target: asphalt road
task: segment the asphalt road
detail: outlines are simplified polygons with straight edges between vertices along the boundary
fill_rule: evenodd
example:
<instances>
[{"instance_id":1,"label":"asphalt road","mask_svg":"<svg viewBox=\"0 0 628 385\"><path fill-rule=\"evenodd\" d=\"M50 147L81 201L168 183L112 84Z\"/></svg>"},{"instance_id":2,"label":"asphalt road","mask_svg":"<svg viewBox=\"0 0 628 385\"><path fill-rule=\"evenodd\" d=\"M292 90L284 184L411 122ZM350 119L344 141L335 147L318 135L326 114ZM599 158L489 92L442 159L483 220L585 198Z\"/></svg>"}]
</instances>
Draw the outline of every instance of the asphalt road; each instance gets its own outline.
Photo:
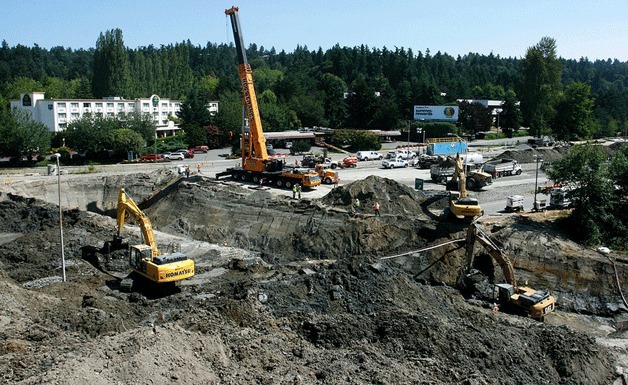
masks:
<instances>
[{"instance_id":1,"label":"asphalt road","mask_svg":"<svg viewBox=\"0 0 628 385\"><path fill-rule=\"evenodd\" d=\"M535 164L522 164L523 172L520 176L511 176L495 179L492 185L479 192L469 192L469 195L476 197L487 214L498 214L503 213L507 196L516 194L524 196L524 206L526 210L531 210L534 197L534 190L536 178L535 171ZM241 159L225 159L230 149L220 149L198 154L192 159L162 163L118 164L114 165L96 166L89 171L110 174L121 174L150 171L157 169L174 169L180 165L189 165L194 175L199 164L201 175L214 178L216 173L222 171L239 163ZM339 169L340 186L374 175L391 179L408 186L414 188L416 179L424 179L424 190L445 191L445 185L431 182L429 170L410 167L394 169L385 169L381 167L381 161L360 161L357 168ZM513 139L498 141L476 141L472 143L471 151L483 153L485 160L504 150L504 146L517 144ZM2 169L0 173L6 178L19 179L29 177L41 177L46 175L47 169L40 167L31 169ZM303 191L303 196L310 198L319 198L331 191L332 186L323 184L309 191ZM80 167L64 167L72 177L77 177L79 173L88 171L86 166ZM303 156L290 156L286 150L280 149L284 156L287 164L293 164L297 160L301 160ZM404 145L404 142L386 144L382 150L382 154L392 150L398 145ZM547 180L545 174L539 169L538 178L538 186L544 186ZM273 194L291 196L293 192L286 190L271 188ZM328 156L336 160L340 160L346 155L329 153ZM321 152L323 149L313 148L311 152ZM519 142L526 142L527 138L518 138ZM544 194L537 199L549 199Z\"/></svg>"}]
</instances>

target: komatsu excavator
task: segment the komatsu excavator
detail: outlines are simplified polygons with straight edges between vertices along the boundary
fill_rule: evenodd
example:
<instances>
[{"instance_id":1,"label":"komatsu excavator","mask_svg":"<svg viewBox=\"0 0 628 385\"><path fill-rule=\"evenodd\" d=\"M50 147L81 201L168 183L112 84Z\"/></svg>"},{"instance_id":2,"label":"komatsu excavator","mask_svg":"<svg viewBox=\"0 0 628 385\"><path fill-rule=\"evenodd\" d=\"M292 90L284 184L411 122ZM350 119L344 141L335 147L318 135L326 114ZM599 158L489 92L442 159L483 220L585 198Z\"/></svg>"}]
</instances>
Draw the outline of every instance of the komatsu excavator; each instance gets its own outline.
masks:
<instances>
[{"instance_id":1,"label":"komatsu excavator","mask_svg":"<svg viewBox=\"0 0 628 385\"><path fill-rule=\"evenodd\" d=\"M514 312L529 316L534 319L542 321L544 317L554 311L555 307L555 298L546 291L538 291L529 287L517 286L513 265L508 257L491 239L486 233L479 228L476 224L472 223L467 229L466 246L467 258L469 262L469 266L473 266L473 256L474 246L476 242L480 243L487 251L490 256L498 263L502 270L506 283L496 284L497 294L498 301L504 306L509 306Z\"/></svg>"},{"instance_id":2,"label":"komatsu excavator","mask_svg":"<svg viewBox=\"0 0 628 385\"><path fill-rule=\"evenodd\" d=\"M140 209L136 204L125 192L124 188L121 188L118 195L117 218L117 232L112 243L105 247L112 249L124 249L122 233L125 221L125 216L127 212L137 221L140 227L143 240L142 244L128 246L129 254L129 265L133 272L149 280L150 282L165 286L190 277L194 276L194 261L190 259L184 254L179 252L168 254L163 254L159 251L150 220ZM127 291L132 290L133 282L132 278L122 279L121 289Z\"/></svg>"}]
</instances>

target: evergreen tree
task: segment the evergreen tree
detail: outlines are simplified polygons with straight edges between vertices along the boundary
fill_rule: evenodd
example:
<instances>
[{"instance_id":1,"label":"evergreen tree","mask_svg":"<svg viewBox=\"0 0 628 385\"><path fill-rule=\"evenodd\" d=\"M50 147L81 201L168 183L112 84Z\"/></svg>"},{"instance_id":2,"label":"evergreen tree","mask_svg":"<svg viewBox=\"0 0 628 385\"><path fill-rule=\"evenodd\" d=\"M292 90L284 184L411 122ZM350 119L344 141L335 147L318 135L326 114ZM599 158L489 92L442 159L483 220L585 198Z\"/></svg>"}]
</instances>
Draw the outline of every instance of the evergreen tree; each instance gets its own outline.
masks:
<instances>
[{"instance_id":1,"label":"evergreen tree","mask_svg":"<svg viewBox=\"0 0 628 385\"><path fill-rule=\"evenodd\" d=\"M561 64L556 55L556 43L554 39L547 37L543 37L537 45L528 49L525 58L522 63L523 71L523 86L521 96L521 107L523 119L523 123L531 128L533 134L540 137L544 129L547 128L548 115L550 111L548 107L556 93L560 90L561 70Z\"/></svg>"},{"instance_id":2,"label":"evergreen tree","mask_svg":"<svg viewBox=\"0 0 628 385\"><path fill-rule=\"evenodd\" d=\"M124 44L121 29L115 29L100 34L96 44L96 49L94 55L92 87L93 97L100 98L107 96L119 96L128 97L129 83L129 70L127 54Z\"/></svg>"}]
</instances>

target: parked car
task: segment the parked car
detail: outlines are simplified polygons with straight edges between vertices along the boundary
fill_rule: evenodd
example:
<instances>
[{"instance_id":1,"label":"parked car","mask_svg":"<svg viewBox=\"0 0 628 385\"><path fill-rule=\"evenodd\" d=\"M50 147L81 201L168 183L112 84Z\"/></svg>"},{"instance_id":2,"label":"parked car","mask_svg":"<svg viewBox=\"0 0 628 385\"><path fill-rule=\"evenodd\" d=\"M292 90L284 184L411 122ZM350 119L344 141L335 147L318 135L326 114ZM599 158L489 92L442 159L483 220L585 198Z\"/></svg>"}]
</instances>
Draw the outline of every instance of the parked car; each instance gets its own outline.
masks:
<instances>
[{"instance_id":1,"label":"parked car","mask_svg":"<svg viewBox=\"0 0 628 385\"><path fill-rule=\"evenodd\" d=\"M371 160L382 160L384 156L380 153L376 151L358 151L356 155L357 159L362 161Z\"/></svg>"},{"instance_id":2,"label":"parked car","mask_svg":"<svg viewBox=\"0 0 628 385\"><path fill-rule=\"evenodd\" d=\"M183 153L185 158L192 158L194 157L194 153L192 150L184 149L179 149L174 152L179 152Z\"/></svg>"},{"instance_id":3,"label":"parked car","mask_svg":"<svg viewBox=\"0 0 628 385\"><path fill-rule=\"evenodd\" d=\"M169 152L166 152L158 154L159 155L164 159L170 159L170 157L171 153Z\"/></svg>"},{"instance_id":4,"label":"parked car","mask_svg":"<svg viewBox=\"0 0 628 385\"><path fill-rule=\"evenodd\" d=\"M408 161L400 156L399 156L394 159L386 159L382 161L382 165L384 168L393 169L391 168L404 167L402 168L408 167Z\"/></svg>"},{"instance_id":5,"label":"parked car","mask_svg":"<svg viewBox=\"0 0 628 385\"><path fill-rule=\"evenodd\" d=\"M174 152L170 153L169 158L171 160L182 160L186 157L184 152L177 151L179 152Z\"/></svg>"},{"instance_id":6,"label":"parked car","mask_svg":"<svg viewBox=\"0 0 628 385\"><path fill-rule=\"evenodd\" d=\"M191 150L195 153L207 153L209 150L208 146L202 145L200 146L196 146Z\"/></svg>"},{"instance_id":7,"label":"parked car","mask_svg":"<svg viewBox=\"0 0 628 385\"><path fill-rule=\"evenodd\" d=\"M152 153L150 154L142 155L140 159L143 160L162 160L163 158L161 155Z\"/></svg>"}]
</instances>

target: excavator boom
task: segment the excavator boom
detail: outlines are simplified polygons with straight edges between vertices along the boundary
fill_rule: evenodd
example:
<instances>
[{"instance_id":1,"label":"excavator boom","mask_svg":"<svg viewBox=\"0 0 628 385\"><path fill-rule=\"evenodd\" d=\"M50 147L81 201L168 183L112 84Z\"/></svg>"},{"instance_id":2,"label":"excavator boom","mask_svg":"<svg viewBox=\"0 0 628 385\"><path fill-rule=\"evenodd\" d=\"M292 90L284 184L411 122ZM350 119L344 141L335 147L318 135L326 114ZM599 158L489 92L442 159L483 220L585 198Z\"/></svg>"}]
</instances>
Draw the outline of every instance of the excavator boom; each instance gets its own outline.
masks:
<instances>
[{"instance_id":1,"label":"excavator boom","mask_svg":"<svg viewBox=\"0 0 628 385\"><path fill-rule=\"evenodd\" d=\"M125 222L125 215L128 210L139 223L139 224L145 244L151 246L151 256L154 257L160 255L154 235L152 225L148 217L143 213L132 199L126 195L125 190L121 187L118 197L117 222L117 235L120 236Z\"/></svg>"}]
</instances>

